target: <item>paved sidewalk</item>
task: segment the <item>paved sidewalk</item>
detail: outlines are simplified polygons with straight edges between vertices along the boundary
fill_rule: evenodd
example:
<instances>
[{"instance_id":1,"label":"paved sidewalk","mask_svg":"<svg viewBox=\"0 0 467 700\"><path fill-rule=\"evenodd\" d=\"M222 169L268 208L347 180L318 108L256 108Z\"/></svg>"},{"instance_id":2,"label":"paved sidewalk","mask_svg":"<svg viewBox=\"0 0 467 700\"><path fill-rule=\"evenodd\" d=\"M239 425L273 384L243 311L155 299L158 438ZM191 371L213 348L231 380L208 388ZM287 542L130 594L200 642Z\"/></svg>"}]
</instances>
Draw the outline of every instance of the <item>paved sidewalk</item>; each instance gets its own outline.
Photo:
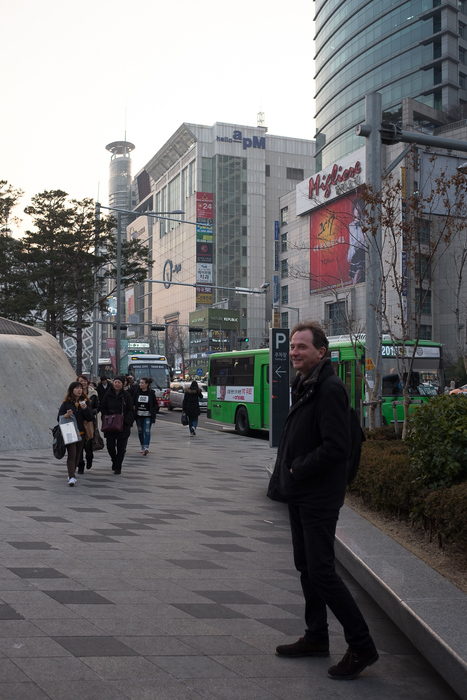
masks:
<instances>
[{"instance_id":1,"label":"paved sidewalk","mask_svg":"<svg viewBox=\"0 0 467 700\"><path fill-rule=\"evenodd\" d=\"M92 470L79 477L78 487L68 488L65 463L53 459L51 449L0 454L0 700L196 700L311 700L395 700L452 700L457 697L380 608L346 572L342 572L367 617L380 654L380 661L352 682L337 682L327 678L326 670L346 652L340 625L331 617L331 658L283 660L273 653L277 644L295 640L303 634L303 602L297 573L294 569L285 507L265 498L271 451L266 442L200 429L192 439L186 430L159 417L148 457L140 455L135 429L131 437L121 476L113 476L107 452L97 452Z\"/></svg>"}]
</instances>

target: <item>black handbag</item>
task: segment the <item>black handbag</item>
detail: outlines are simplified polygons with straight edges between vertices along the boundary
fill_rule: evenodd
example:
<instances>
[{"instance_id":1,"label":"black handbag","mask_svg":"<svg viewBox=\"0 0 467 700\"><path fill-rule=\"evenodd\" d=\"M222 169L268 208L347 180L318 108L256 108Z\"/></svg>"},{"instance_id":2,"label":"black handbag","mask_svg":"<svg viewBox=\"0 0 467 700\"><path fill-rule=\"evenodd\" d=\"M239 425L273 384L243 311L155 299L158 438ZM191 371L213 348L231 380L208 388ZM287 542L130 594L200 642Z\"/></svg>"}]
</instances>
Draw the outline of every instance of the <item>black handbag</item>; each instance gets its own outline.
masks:
<instances>
[{"instance_id":1,"label":"black handbag","mask_svg":"<svg viewBox=\"0 0 467 700\"><path fill-rule=\"evenodd\" d=\"M55 457L59 460L63 458L66 452L66 447L64 442L62 433L59 425L58 424L52 429L51 429L53 437L53 453Z\"/></svg>"},{"instance_id":2,"label":"black handbag","mask_svg":"<svg viewBox=\"0 0 467 700\"><path fill-rule=\"evenodd\" d=\"M99 450L104 449L104 441L101 435L97 426L97 424L95 427L94 436L92 441L91 444L93 452Z\"/></svg>"},{"instance_id":3,"label":"black handbag","mask_svg":"<svg viewBox=\"0 0 467 700\"><path fill-rule=\"evenodd\" d=\"M185 412L182 412L181 417L181 423L183 426L187 426L189 423L187 415Z\"/></svg>"}]
</instances>

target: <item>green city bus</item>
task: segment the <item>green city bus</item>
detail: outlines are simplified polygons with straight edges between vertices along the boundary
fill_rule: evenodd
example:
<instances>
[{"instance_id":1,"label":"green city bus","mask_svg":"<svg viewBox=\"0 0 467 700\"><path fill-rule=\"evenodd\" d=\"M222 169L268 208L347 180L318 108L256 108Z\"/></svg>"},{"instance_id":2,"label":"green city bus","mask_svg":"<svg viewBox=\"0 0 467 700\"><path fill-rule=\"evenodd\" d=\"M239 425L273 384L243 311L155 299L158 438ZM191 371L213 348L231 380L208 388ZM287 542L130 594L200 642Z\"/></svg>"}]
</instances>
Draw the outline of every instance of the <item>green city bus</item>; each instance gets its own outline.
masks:
<instances>
[{"instance_id":1,"label":"green city bus","mask_svg":"<svg viewBox=\"0 0 467 700\"><path fill-rule=\"evenodd\" d=\"M269 429L269 349L264 349L216 353L210 356L208 384L208 404L207 417L226 424L234 425L237 432L241 435L248 435L251 429Z\"/></svg>"},{"instance_id":2,"label":"green city bus","mask_svg":"<svg viewBox=\"0 0 467 700\"><path fill-rule=\"evenodd\" d=\"M208 387L208 418L227 424L234 425L237 432L242 435L248 435L251 429L269 429L269 349L216 353L210 356ZM346 386L352 405L363 420L364 412L365 390L363 376L365 365L365 336L361 335L354 345L349 336L330 336L328 355L334 364L336 372ZM444 393L444 380L441 344L430 341L420 340L416 348L409 390L412 399L418 399L410 407L411 412L429 397ZM382 412L383 423L389 425L394 423L393 401L397 401L396 408L397 422L403 421L402 392L398 361L399 346L394 344L388 336L384 336L382 348L382 393L383 397ZM406 341L405 354L410 357L415 341Z\"/></svg>"},{"instance_id":3,"label":"green city bus","mask_svg":"<svg viewBox=\"0 0 467 700\"><path fill-rule=\"evenodd\" d=\"M365 365L365 336L363 335L353 344L349 336L339 336L329 337L329 347L328 354L335 365L335 370L346 386L353 406L361 417L363 416L362 406L365 399L365 390L363 376ZM422 402L426 402L427 398L444 392L444 380L441 344L432 341L420 340L416 348L409 388L411 399L417 399L410 407L411 412ZM389 336L383 336L381 365L382 379L382 415L384 424L389 425L394 423L394 415L393 402L396 400L397 422L403 421L402 391L398 355L401 351L400 346L392 342ZM406 341L405 346L405 354L408 359L413 355L414 341Z\"/></svg>"}]
</instances>

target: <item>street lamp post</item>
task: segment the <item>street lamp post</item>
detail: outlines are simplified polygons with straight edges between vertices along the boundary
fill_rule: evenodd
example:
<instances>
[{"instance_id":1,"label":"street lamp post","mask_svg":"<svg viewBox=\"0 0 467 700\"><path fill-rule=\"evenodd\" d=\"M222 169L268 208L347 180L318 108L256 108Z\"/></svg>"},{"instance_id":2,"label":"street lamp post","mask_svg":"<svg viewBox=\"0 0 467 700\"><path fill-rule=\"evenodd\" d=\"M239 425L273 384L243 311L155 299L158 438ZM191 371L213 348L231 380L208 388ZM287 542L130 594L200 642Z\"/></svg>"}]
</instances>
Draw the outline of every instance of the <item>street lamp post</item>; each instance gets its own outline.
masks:
<instances>
[{"instance_id":1,"label":"street lamp post","mask_svg":"<svg viewBox=\"0 0 467 700\"><path fill-rule=\"evenodd\" d=\"M117 293L116 316L116 346L115 350L116 360L116 371L117 375L120 374L120 349L121 327L121 296L122 292L121 285L121 212L117 212L117 242L116 279Z\"/></svg>"},{"instance_id":2,"label":"street lamp post","mask_svg":"<svg viewBox=\"0 0 467 700\"><path fill-rule=\"evenodd\" d=\"M297 312L297 323L301 322L300 321L300 309L296 307L292 307L283 305L281 303L280 307L279 305L273 308L277 308L278 310L285 309L293 310Z\"/></svg>"}]
</instances>

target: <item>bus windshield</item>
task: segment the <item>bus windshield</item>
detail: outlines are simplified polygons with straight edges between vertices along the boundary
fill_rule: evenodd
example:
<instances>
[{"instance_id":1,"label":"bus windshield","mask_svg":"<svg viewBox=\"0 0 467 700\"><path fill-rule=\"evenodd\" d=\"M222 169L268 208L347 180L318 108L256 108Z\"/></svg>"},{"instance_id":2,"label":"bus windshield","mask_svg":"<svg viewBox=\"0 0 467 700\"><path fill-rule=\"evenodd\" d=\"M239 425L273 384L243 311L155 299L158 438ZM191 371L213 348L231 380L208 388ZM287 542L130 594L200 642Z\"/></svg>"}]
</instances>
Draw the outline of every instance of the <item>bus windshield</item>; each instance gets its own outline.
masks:
<instances>
[{"instance_id":1,"label":"bus windshield","mask_svg":"<svg viewBox=\"0 0 467 700\"><path fill-rule=\"evenodd\" d=\"M170 381L169 370L167 365L151 363L138 363L136 364L129 364L129 370L137 382L143 377L152 377L155 388L162 390L170 386Z\"/></svg>"},{"instance_id":2,"label":"bus windshield","mask_svg":"<svg viewBox=\"0 0 467 700\"><path fill-rule=\"evenodd\" d=\"M440 358L427 358L425 359L415 359L412 370L409 386L409 393L413 396L435 396L440 393L440 388L442 384L440 364ZM382 362L382 390L383 396L393 397L402 395L402 383L401 378L398 372L398 367L396 359L383 357ZM405 372L402 379L406 379L407 374Z\"/></svg>"}]
</instances>

